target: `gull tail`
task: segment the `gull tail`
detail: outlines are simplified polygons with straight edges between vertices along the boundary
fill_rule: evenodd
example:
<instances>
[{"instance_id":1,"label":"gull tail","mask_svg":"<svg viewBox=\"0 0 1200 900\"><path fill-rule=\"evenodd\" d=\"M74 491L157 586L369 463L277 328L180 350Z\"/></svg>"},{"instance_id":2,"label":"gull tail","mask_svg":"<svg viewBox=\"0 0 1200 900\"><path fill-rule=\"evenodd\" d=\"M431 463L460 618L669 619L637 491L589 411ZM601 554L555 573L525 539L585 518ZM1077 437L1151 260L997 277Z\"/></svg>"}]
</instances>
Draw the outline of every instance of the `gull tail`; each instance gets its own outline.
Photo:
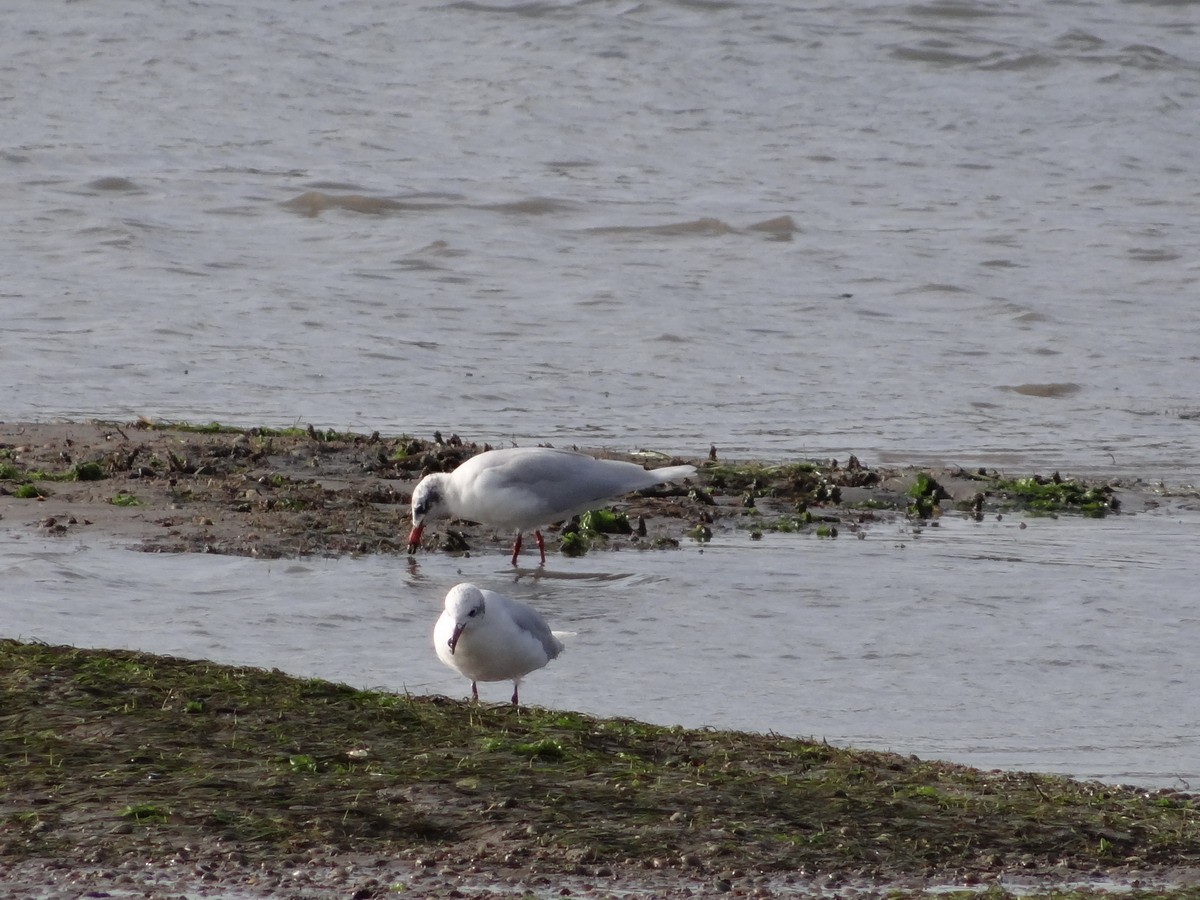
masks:
<instances>
[{"instance_id":1,"label":"gull tail","mask_svg":"<svg viewBox=\"0 0 1200 900\"><path fill-rule=\"evenodd\" d=\"M683 465L679 466L665 467L651 470L651 474L655 475L661 483L678 481L686 478L695 476L697 470L695 466L691 465Z\"/></svg>"},{"instance_id":2,"label":"gull tail","mask_svg":"<svg viewBox=\"0 0 1200 900\"><path fill-rule=\"evenodd\" d=\"M549 658L556 658L562 651L566 649L566 645L563 641L563 638L568 638L576 636L576 632L560 631L551 631L554 646L552 651L547 647Z\"/></svg>"}]
</instances>

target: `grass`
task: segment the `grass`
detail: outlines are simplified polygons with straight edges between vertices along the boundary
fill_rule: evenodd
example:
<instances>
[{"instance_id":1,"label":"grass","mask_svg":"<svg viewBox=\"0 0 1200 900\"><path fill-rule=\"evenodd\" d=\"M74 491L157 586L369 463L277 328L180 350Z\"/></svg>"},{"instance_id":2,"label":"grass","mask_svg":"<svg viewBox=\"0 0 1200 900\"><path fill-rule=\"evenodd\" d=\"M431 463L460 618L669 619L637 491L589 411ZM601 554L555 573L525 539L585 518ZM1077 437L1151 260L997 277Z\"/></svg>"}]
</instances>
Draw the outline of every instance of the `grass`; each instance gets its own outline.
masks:
<instances>
[{"instance_id":1,"label":"grass","mask_svg":"<svg viewBox=\"0 0 1200 900\"><path fill-rule=\"evenodd\" d=\"M514 848L535 849L545 867L567 871L581 859L613 863L700 855L713 866L893 876L1009 867L1031 872L1064 865L1086 871L1105 866L1189 865L1200 862L1200 813L1189 795L1154 794L1033 774L997 773L784 737L654 726L626 719L600 719L565 711L479 707L445 699L379 693L268 671L121 651L86 650L0 640L0 861L70 854L99 840L112 860L163 851L183 840L218 840L255 860L320 845L380 854L410 849L468 847L479 865L495 864Z\"/></svg>"},{"instance_id":2,"label":"grass","mask_svg":"<svg viewBox=\"0 0 1200 900\"><path fill-rule=\"evenodd\" d=\"M164 822L170 818L170 810L156 803L141 803L128 806L119 814L123 818L129 819L139 824L144 824Z\"/></svg>"}]
</instances>

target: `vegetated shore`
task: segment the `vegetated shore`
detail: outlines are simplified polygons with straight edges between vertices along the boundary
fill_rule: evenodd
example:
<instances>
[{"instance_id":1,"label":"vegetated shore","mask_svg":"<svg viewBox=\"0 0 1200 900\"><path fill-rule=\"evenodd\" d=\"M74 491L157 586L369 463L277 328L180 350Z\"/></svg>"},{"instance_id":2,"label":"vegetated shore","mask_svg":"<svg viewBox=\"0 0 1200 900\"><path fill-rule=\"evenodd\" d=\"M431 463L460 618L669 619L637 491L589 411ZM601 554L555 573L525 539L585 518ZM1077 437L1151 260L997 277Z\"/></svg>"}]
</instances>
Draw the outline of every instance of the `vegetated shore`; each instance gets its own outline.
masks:
<instances>
[{"instance_id":1,"label":"vegetated shore","mask_svg":"<svg viewBox=\"0 0 1200 900\"><path fill-rule=\"evenodd\" d=\"M452 436L430 440L332 432L309 427L281 430L137 423L0 423L0 520L4 527L53 535L96 535L147 551L202 552L269 557L407 552L411 490L425 473L449 470L487 447ZM569 552L669 548L685 540L708 540L715 532L743 532L751 539L767 531L792 531L825 537L867 535L875 525L906 518L920 528L944 515L994 516L1014 512L1096 515L1135 512L1181 499L1145 482L1086 483L1051 472L1013 475L990 471L869 468L857 459L771 462L726 461L715 446L704 457L689 459L652 454L606 454L655 466L690 461L700 468L694 481L628 496L618 505L627 517L629 533L583 531L569 542ZM422 552L503 553L514 537L469 522L431 522ZM548 552L556 552L571 524L546 531ZM1184 490L1181 498L1192 503L1197 492Z\"/></svg>"},{"instance_id":2,"label":"vegetated shore","mask_svg":"<svg viewBox=\"0 0 1200 900\"><path fill-rule=\"evenodd\" d=\"M479 707L452 700L376 693L271 672L115 650L87 650L0 641L0 896L383 896L403 889L415 896L690 896L881 895L942 885L1010 890L1086 884L1200 897L1200 798L1185 791L1146 791L1025 773L1001 773L775 736L660 727L535 708ZM86 423L0 426L0 527L25 533L95 535L142 549L276 556L406 552L409 493L423 472L450 468L480 448L449 437L439 442L309 430L278 431ZM715 451L692 483L627 499L630 533L600 534L575 526L584 548L660 549L720 531L788 530L831 537L867 533L879 521L936 522L939 515L992 516L1015 510L1100 516L1172 501L1149 485L1084 484L1056 476L1011 478L985 472L874 471L854 461L726 464ZM512 536L453 521L419 552L505 553Z\"/></svg>"},{"instance_id":3,"label":"vegetated shore","mask_svg":"<svg viewBox=\"0 0 1200 900\"><path fill-rule=\"evenodd\" d=\"M664 727L537 708L479 707L462 701L372 692L269 671L115 650L88 650L0 640L0 884L15 888L9 896L102 896L125 890L144 896L383 896L400 888L421 896L486 896L513 891L546 896L779 896L836 891L870 895L940 885L1047 888L1085 882L1172 888L1180 897L1200 876L1200 809L1195 794L1171 790L1146 791L1025 773L994 772L777 736Z\"/></svg>"}]
</instances>

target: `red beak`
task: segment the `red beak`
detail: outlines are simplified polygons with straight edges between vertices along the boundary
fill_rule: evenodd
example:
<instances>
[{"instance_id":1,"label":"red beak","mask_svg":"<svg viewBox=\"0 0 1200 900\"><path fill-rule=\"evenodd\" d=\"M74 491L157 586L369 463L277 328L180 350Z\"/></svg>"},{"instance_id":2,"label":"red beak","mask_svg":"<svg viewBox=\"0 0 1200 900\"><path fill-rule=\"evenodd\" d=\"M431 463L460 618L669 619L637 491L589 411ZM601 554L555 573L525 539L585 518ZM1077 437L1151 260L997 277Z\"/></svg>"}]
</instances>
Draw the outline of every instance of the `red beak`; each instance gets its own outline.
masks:
<instances>
[{"instance_id":1,"label":"red beak","mask_svg":"<svg viewBox=\"0 0 1200 900\"><path fill-rule=\"evenodd\" d=\"M454 653L458 642L465 626L464 622L459 624L457 624L448 642L449 648L452 656Z\"/></svg>"},{"instance_id":2,"label":"red beak","mask_svg":"<svg viewBox=\"0 0 1200 900\"><path fill-rule=\"evenodd\" d=\"M408 539L408 551L412 554L419 546L424 526L424 521L413 526Z\"/></svg>"}]
</instances>

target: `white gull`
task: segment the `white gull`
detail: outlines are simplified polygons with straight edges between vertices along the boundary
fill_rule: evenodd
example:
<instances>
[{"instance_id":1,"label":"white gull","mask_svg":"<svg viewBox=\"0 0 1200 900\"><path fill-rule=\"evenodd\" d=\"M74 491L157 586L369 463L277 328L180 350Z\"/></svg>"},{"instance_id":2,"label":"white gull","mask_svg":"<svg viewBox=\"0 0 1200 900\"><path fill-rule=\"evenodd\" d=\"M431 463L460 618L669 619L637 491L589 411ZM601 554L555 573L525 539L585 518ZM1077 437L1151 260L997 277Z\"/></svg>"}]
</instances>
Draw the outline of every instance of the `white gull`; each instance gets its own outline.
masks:
<instances>
[{"instance_id":1,"label":"white gull","mask_svg":"<svg viewBox=\"0 0 1200 900\"><path fill-rule=\"evenodd\" d=\"M426 520L446 515L517 532L511 561L515 565L522 546L522 532L533 529L543 565L546 557L540 527L586 512L620 495L693 476L697 470L691 465L673 466L649 470L633 463L595 458L578 452L549 448L515 448L486 451L468 460L451 472L429 474L418 483L412 495L413 526L408 542L410 552L418 547Z\"/></svg>"},{"instance_id":2,"label":"white gull","mask_svg":"<svg viewBox=\"0 0 1200 900\"><path fill-rule=\"evenodd\" d=\"M472 681L472 697L478 702L477 682L513 680L514 689L511 701L515 707L518 703L518 686L522 678L557 657L564 648L558 636L567 636L565 632L552 632L542 616L529 606L493 591L481 589L470 583L459 583L445 597L445 607L434 628L434 646L440 660Z\"/></svg>"}]
</instances>

